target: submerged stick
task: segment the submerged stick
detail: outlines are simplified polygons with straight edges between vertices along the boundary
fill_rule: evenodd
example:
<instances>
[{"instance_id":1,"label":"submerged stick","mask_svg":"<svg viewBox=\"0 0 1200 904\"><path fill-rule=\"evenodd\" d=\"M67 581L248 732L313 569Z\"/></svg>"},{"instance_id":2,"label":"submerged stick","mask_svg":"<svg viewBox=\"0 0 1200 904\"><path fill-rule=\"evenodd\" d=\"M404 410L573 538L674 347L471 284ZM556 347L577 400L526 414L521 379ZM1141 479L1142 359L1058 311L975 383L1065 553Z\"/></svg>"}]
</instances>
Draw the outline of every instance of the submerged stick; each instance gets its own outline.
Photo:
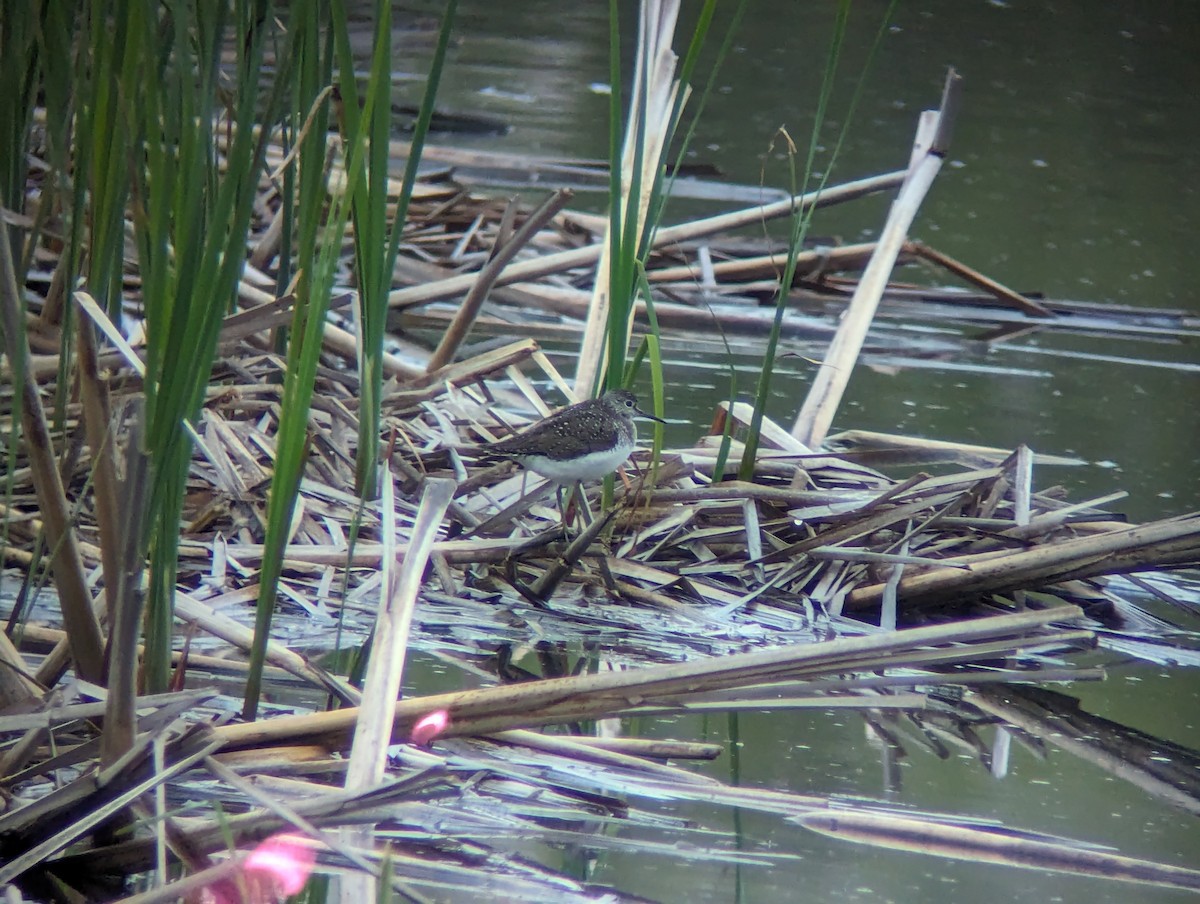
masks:
<instances>
[{"instance_id":1,"label":"submerged stick","mask_svg":"<svg viewBox=\"0 0 1200 904\"><path fill-rule=\"evenodd\" d=\"M904 244L904 250L940 266L1028 315L1043 318L1052 318L1056 316L1051 310L975 270L955 259L920 242L911 241Z\"/></svg>"},{"instance_id":2,"label":"submerged stick","mask_svg":"<svg viewBox=\"0 0 1200 904\"><path fill-rule=\"evenodd\" d=\"M1193 890L1200 889L1200 871L1158 862L1142 860L1080 846L1064 839L996 826L956 825L915 816L847 809L840 811L817 812L798 816L799 823L810 830L842 839L894 849L983 863L990 863Z\"/></svg>"}]
</instances>

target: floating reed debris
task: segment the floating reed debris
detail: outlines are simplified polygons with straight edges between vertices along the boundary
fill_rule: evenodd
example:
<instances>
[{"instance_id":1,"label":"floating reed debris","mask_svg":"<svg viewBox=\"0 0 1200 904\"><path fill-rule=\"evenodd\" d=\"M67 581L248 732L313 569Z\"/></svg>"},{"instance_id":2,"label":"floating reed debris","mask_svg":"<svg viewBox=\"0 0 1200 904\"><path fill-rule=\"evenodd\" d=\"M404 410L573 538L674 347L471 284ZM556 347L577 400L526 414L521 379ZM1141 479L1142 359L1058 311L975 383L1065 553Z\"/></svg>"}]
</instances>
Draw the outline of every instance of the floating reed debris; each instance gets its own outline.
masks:
<instances>
[{"instance_id":1,"label":"floating reed debris","mask_svg":"<svg viewBox=\"0 0 1200 904\"><path fill-rule=\"evenodd\" d=\"M434 854L448 837L473 845L502 843L461 808L467 781L483 772L510 776L473 785L539 838L598 842L586 828L549 831L515 801L538 794L538 809L624 827L610 842L663 856L733 856L683 834L665 851L655 840L616 840L653 823L654 800L707 800L799 817L801 826L896 847L1182 886L1194 876L1164 863L1101 862L1064 853L1062 839L1025 839L1019 853L978 827L921 826L943 839L915 844L906 814L844 814L845 803L781 794L749 801L745 792L645 762L655 752L630 746L628 752L603 752L557 737L552 748L513 729L619 716L800 706L843 707L881 718L896 711L971 749L978 710L1028 732L1036 727L973 691L955 702L938 689L959 683L1078 679L1097 676L1061 666L1062 651L1145 636L1145 626L1125 632L1122 621L1139 608L1104 586L1103 576L1194 562L1200 554L1200 518L1183 518L1134 527L1102 508L1111 499L1069 504L1031 488L1035 457L1001 450L955 450L963 464L937 477L918 472L901 481L830 452L811 452L768 423L776 447L763 449L750 482L718 481L711 443L666 452L653 484L651 462L630 469L608 537L594 541L548 599L527 599L518 588L551 569L562 549L553 508L536 501L519 515L513 507L537 481L501 467L460 485L453 507L428 539L431 565L413 619L412 648L480 675L535 638L598 651L630 670L402 700L391 717L392 742L404 741L424 716L445 712L446 726L435 754L402 745L386 791L365 788L360 797L341 789L344 766L329 753L345 750L357 710L275 716L195 734L187 725L210 720L203 695L138 701L137 737L162 733L167 770L85 774L18 824L0 819L0 859L11 860L5 879L26 875L122 875L151 868L154 847L148 839L67 853L71 840L160 782L179 794L214 786L230 814L225 831L244 845L303 820L328 845L320 856L326 868L361 863L379 870L372 842L328 838L322 827L366 818L422 851L421 864L400 860L406 882L478 889L481 878ZM529 343L454 365L453 378L431 391L400 395L387 423L396 497L384 510L361 510L348 485L353 459L354 416L333 371L324 379L334 404L313 412L314 450L280 588L297 616L282 621L301 647L337 617L350 642L363 637L383 589L384 562L406 560L424 488L452 476L476 443L508 432L522 422L489 401L502 389L483 375L512 360L554 374ZM279 364L258 350L235 361L244 384L212 395L198 432L177 612L193 632L215 633L223 643L192 637L196 655L178 660L181 674L216 677L225 670L212 655L248 648L251 633L228 616L245 620L261 554L262 475L271 472L271 421L279 404L265 379ZM9 788L31 789L66 762L86 765L94 741L50 710L33 721L0 721L0 732L25 739L8 758ZM357 693L280 645L267 659L319 692L336 692L352 706ZM259 810L216 764L278 778L267 793L290 803ZM225 834L203 823L172 828L190 849L205 856L224 850ZM563 881L547 870L503 879L530 899ZM92 576L102 562L85 514L79 521L83 557ZM602 805L564 778L591 763L589 784L606 789ZM48 726L56 724L56 745L73 750L70 761L38 752ZM12 500L21 525L36 531L28 495ZM1199 807L1195 791L1161 788L1166 800ZM904 630L876 633L888 607ZM928 449L941 468L955 459L942 445ZM70 812L72 831L39 832ZM73 493L85 492L83 466L68 476ZM721 409L737 422L745 413L738 405ZM873 685L845 676L879 674ZM415 827L436 820L436 836Z\"/></svg>"}]
</instances>

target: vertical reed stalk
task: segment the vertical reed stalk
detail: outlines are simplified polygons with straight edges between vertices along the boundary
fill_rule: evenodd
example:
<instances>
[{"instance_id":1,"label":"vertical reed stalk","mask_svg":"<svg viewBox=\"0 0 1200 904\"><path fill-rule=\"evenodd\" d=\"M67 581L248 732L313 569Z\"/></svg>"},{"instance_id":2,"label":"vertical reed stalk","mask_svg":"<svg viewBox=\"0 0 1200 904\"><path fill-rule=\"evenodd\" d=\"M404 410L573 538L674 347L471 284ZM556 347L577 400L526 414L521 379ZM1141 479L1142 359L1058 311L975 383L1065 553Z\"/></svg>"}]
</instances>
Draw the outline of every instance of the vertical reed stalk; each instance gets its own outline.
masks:
<instances>
[{"instance_id":1,"label":"vertical reed stalk","mask_svg":"<svg viewBox=\"0 0 1200 904\"><path fill-rule=\"evenodd\" d=\"M277 430L274 469L268 501L265 547L243 714L248 719L255 719L282 562L307 450L308 415L339 248L345 226L347 204L344 193L327 211L329 102L334 56L332 30L317 0L306 0L293 5L288 41L295 71L287 116L292 133L299 136L298 152L288 167L295 170L294 235L285 235L283 255L296 254L287 267L295 273L293 318L288 333L285 375Z\"/></svg>"},{"instance_id":2,"label":"vertical reed stalk","mask_svg":"<svg viewBox=\"0 0 1200 904\"><path fill-rule=\"evenodd\" d=\"M375 35L370 72L360 104L359 88L352 74L355 70L344 7L340 1L334 4L334 24L341 77L341 125L347 147L367 147L367 166L352 174L348 190L351 196L361 345L359 351L359 438L356 465L356 490L364 499L375 496L382 382L382 361L388 304L394 266L421 155L431 118L457 7L457 0L447 1L400 192L390 230L387 222L390 136L392 124L391 77L393 62L391 2L378 0L375 5Z\"/></svg>"}]
</instances>

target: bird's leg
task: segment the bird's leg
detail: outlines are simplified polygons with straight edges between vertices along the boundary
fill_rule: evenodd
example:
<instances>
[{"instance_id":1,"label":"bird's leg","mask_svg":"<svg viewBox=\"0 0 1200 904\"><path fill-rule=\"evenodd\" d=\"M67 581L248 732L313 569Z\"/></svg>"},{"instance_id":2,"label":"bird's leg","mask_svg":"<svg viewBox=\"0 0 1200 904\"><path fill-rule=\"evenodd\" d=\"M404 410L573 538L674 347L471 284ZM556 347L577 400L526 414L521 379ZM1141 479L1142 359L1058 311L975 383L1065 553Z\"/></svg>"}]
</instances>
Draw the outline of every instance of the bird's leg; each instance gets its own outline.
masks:
<instances>
[{"instance_id":1,"label":"bird's leg","mask_svg":"<svg viewBox=\"0 0 1200 904\"><path fill-rule=\"evenodd\" d=\"M585 527L590 526L594 519L593 515L589 508L586 496L581 481L575 483L576 496L579 508L579 515Z\"/></svg>"},{"instance_id":2,"label":"bird's leg","mask_svg":"<svg viewBox=\"0 0 1200 904\"><path fill-rule=\"evenodd\" d=\"M582 482L574 481L568 485L565 505L562 484L557 488L559 511L564 531L569 531L568 518L574 505L584 526L591 524L593 517L587 505L586 496L582 488Z\"/></svg>"},{"instance_id":3,"label":"bird's leg","mask_svg":"<svg viewBox=\"0 0 1200 904\"><path fill-rule=\"evenodd\" d=\"M556 486L556 498L560 516L560 520L565 534L567 531L567 512L564 506L563 493L563 485L559 482Z\"/></svg>"}]
</instances>

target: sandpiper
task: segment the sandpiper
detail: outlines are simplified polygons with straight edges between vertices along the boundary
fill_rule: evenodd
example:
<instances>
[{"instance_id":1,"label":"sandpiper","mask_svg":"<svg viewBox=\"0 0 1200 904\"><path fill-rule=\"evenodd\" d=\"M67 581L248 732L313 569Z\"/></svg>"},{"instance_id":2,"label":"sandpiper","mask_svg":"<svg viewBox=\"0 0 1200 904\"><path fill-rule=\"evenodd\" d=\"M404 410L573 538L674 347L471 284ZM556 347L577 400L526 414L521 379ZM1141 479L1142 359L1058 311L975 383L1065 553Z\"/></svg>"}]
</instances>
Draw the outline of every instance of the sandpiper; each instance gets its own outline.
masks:
<instances>
[{"instance_id":1,"label":"sandpiper","mask_svg":"<svg viewBox=\"0 0 1200 904\"><path fill-rule=\"evenodd\" d=\"M610 390L600 397L573 404L545 418L519 434L500 441L487 449L487 453L514 460L527 469L561 485L604 477L626 461L636 445L636 429L633 418L638 416L664 423L661 419L640 409L635 395L627 390Z\"/></svg>"}]
</instances>

